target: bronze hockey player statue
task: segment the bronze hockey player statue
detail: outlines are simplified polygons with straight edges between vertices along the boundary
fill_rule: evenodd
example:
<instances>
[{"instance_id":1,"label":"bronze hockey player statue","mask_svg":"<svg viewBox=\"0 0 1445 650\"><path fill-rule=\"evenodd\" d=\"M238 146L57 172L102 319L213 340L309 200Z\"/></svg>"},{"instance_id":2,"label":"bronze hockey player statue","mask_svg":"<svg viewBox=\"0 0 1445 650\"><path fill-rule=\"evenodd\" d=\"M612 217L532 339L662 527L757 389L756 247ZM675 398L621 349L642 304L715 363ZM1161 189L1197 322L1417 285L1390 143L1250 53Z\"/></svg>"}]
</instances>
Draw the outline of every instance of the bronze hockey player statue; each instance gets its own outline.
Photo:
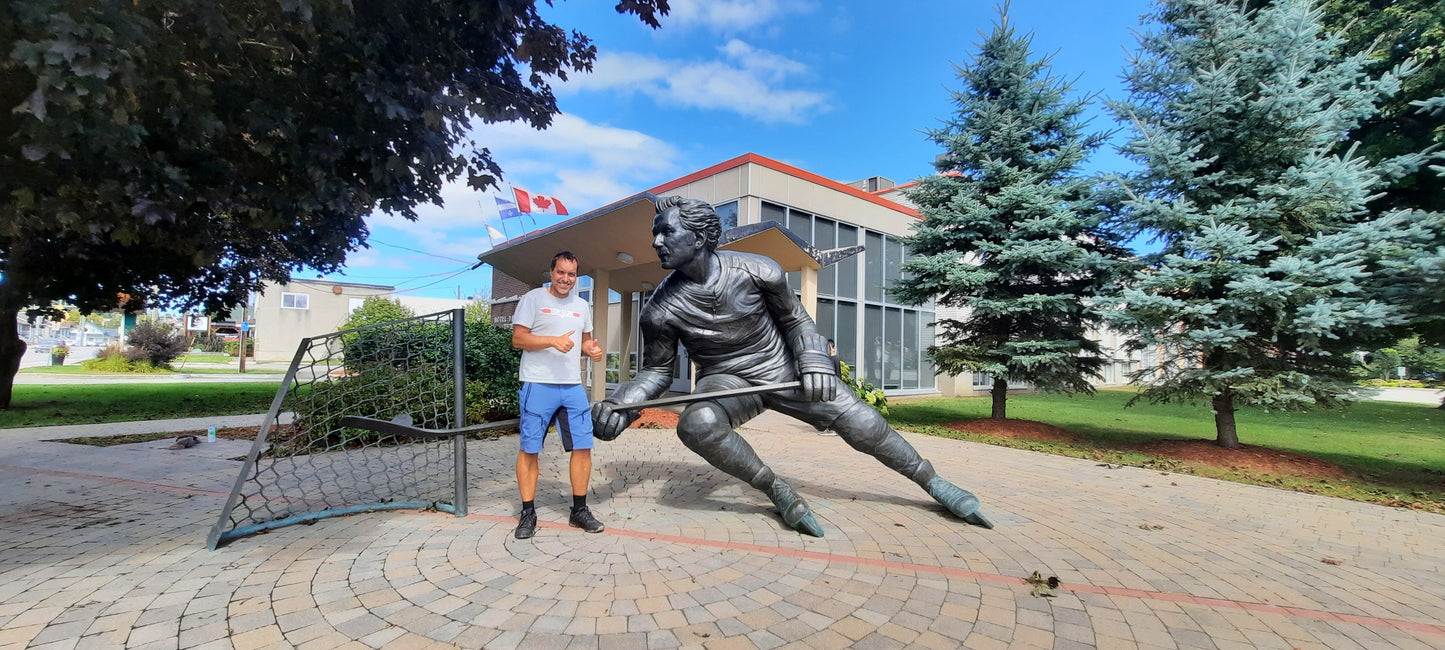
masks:
<instances>
[{"instance_id":1,"label":"bronze hockey player statue","mask_svg":"<svg viewBox=\"0 0 1445 650\"><path fill-rule=\"evenodd\" d=\"M776 476L735 429L770 407L820 428L834 430L853 448L868 454L914 482L955 515L974 525L993 528L980 511L977 497L936 475L933 467L874 410L841 385L828 351L827 343L788 286L784 272L776 262L760 255L716 250L722 226L708 203L679 197L665 197L657 200L652 242L663 267L674 271L662 281L640 314L644 358L636 377L593 406L594 434L604 440L616 439L639 414L626 405L662 395L671 383L676 347L680 341L699 370L695 394L800 380L799 389L695 401L681 415L676 432L683 443L714 466L766 493L791 528L816 537L824 535L805 501L787 482Z\"/></svg>"}]
</instances>

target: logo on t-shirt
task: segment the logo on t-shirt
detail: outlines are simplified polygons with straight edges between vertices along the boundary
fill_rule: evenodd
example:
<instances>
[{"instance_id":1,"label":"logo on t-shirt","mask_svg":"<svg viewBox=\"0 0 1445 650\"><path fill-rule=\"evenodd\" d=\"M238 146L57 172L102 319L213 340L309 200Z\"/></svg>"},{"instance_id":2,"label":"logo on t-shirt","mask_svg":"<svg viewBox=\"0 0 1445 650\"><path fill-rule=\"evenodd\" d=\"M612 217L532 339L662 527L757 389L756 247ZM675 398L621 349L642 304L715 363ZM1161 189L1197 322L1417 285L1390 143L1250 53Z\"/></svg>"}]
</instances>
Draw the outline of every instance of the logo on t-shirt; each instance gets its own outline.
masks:
<instances>
[{"instance_id":1,"label":"logo on t-shirt","mask_svg":"<svg viewBox=\"0 0 1445 650\"><path fill-rule=\"evenodd\" d=\"M570 318L580 318L584 315L580 312L548 307L542 307L539 311L544 314L551 316Z\"/></svg>"}]
</instances>

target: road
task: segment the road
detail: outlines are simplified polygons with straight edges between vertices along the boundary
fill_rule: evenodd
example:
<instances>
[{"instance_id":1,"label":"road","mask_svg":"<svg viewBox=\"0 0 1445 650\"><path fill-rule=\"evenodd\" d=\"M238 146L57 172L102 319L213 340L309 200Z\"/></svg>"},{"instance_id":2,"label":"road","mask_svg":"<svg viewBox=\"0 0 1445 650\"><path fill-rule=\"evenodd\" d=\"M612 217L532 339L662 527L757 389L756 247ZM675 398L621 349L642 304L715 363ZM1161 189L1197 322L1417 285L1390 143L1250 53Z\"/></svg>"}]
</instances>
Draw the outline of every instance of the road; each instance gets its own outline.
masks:
<instances>
[{"instance_id":1,"label":"road","mask_svg":"<svg viewBox=\"0 0 1445 650\"><path fill-rule=\"evenodd\" d=\"M1380 388L1360 388L1360 394L1367 399L1379 401L1401 402L1434 405L1440 405L1445 398L1445 390L1420 388L1399 388L1384 387Z\"/></svg>"}]
</instances>

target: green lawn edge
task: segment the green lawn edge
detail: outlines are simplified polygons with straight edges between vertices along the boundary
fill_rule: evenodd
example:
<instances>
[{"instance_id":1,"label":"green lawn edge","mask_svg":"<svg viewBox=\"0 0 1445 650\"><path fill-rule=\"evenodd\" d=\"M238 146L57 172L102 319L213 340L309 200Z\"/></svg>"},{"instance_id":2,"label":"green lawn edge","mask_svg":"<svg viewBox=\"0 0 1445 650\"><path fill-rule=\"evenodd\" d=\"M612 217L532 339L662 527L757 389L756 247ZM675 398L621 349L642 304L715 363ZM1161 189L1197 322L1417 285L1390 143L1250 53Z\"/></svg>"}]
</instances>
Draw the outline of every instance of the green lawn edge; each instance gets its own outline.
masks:
<instances>
[{"instance_id":1,"label":"green lawn edge","mask_svg":"<svg viewBox=\"0 0 1445 650\"><path fill-rule=\"evenodd\" d=\"M1241 410L1237 415L1242 444L1290 451L1336 464L1351 476L1347 479L1322 481L1254 474L1162 458L1134 450L1135 445L1155 439L1214 439L1213 417L1207 406L1141 403L1126 409L1132 390L1102 390L1094 395L1021 394L1008 397L1008 417L1042 422L1070 430L1083 438L1076 442L1016 440L961 432L942 425L989 416L989 398L930 398L891 402L889 421L898 428L931 435L1114 463L1185 473L1368 502L1445 513L1445 411L1428 405L1367 401L1357 402L1343 409L1293 413Z\"/></svg>"},{"instance_id":2,"label":"green lawn edge","mask_svg":"<svg viewBox=\"0 0 1445 650\"><path fill-rule=\"evenodd\" d=\"M203 382L146 382L111 384L23 384L14 386L10 408L0 410L0 428L8 428L117 422L263 413L268 410L280 385L279 381L207 383Z\"/></svg>"}]
</instances>

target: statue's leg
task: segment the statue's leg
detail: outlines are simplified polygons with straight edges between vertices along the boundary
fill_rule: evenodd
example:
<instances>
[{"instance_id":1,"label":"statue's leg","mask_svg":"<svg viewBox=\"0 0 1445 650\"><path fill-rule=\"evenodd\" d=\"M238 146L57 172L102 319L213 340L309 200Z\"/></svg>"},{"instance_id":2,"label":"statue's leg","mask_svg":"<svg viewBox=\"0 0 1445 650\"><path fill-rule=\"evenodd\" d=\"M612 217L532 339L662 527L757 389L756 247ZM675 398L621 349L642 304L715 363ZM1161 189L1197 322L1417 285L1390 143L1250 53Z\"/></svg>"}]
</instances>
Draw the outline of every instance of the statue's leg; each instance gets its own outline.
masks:
<instances>
[{"instance_id":1,"label":"statue's leg","mask_svg":"<svg viewBox=\"0 0 1445 650\"><path fill-rule=\"evenodd\" d=\"M761 412L764 408L761 400L747 397L695 402L682 413L677 427L678 435L684 445L716 467L764 492L778 509L785 522L799 532L819 537L823 536L823 531L812 515L806 501L787 483L773 473L744 438L736 432L735 427ZM696 392L741 387L733 384L742 380L728 381L711 376L699 382Z\"/></svg>"},{"instance_id":2,"label":"statue's leg","mask_svg":"<svg viewBox=\"0 0 1445 650\"><path fill-rule=\"evenodd\" d=\"M817 426L831 428L854 449L872 455L885 465L916 483L948 510L968 523L986 528L993 528L992 523L979 512L979 501L975 495L938 476L930 463L920 455L912 445L888 425L882 415L847 391L831 402L803 403L781 399L773 407Z\"/></svg>"}]
</instances>

